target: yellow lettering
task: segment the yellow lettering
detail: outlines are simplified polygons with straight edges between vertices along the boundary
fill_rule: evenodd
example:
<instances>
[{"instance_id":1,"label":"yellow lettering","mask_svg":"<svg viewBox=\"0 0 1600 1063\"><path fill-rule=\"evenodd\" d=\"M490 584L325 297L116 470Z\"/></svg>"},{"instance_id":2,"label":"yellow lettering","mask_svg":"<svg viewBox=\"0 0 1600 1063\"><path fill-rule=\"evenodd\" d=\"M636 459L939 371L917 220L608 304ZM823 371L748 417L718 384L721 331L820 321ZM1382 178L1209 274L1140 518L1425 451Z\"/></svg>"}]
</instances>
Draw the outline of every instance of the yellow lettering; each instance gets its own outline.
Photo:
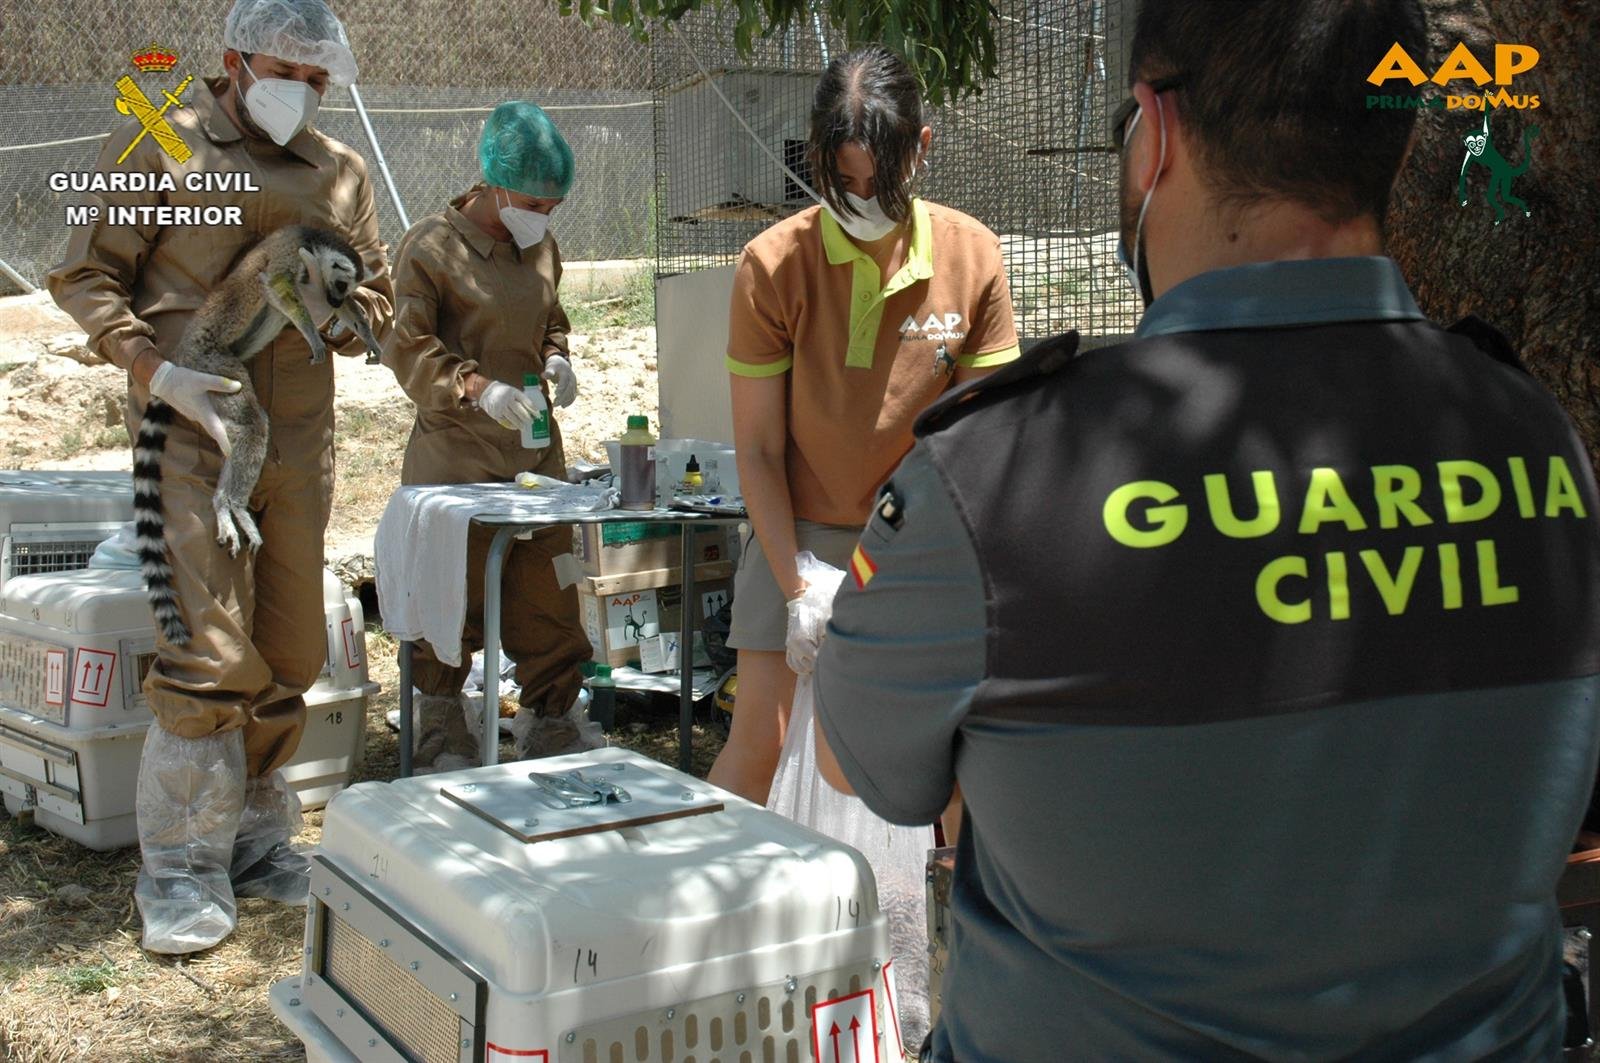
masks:
<instances>
[{"instance_id":1,"label":"yellow lettering","mask_svg":"<svg viewBox=\"0 0 1600 1063\"><path fill-rule=\"evenodd\" d=\"M1347 566L1344 553L1337 551L1330 551L1326 556L1328 573L1327 582L1329 597L1329 614L1331 619L1337 620L1349 619L1350 609Z\"/></svg>"},{"instance_id":2,"label":"yellow lettering","mask_svg":"<svg viewBox=\"0 0 1600 1063\"><path fill-rule=\"evenodd\" d=\"M1239 519L1233 511L1225 474L1209 474L1204 477L1205 492L1212 522L1219 532L1229 537L1241 539L1263 536L1275 530L1279 523L1281 515L1273 473L1269 471L1254 471L1251 475L1257 506L1257 516L1247 521Z\"/></svg>"},{"instance_id":3,"label":"yellow lettering","mask_svg":"<svg viewBox=\"0 0 1600 1063\"><path fill-rule=\"evenodd\" d=\"M1495 44L1495 82L1502 85L1509 84L1515 76L1533 68L1539 60L1541 54L1534 47L1522 44Z\"/></svg>"},{"instance_id":4,"label":"yellow lettering","mask_svg":"<svg viewBox=\"0 0 1600 1063\"><path fill-rule=\"evenodd\" d=\"M1475 84L1480 86L1491 80L1490 75L1480 62L1463 43L1459 43L1433 75L1432 81L1443 86L1454 80L1465 77L1471 79Z\"/></svg>"},{"instance_id":5,"label":"yellow lettering","mask_svg":"<svg viewBox=\"0 0 1600 1063\"><path fill-rule=\"evenodd\" d=\"M1159 481L1138 481L1126 484L1114 490L1108 497L1103 508L1103 521L1109 535L1120 544L1136 548L1148 548L1165 545L1177 539L1186 527L1188 513L1185 505L1158 505L1147 508L1143 515L1152 527L1136 528L1129 519L1129 508L1136 499L1147 499L1160 503L1169 503L1178 497L1178 491L1170 485Z\"/></svg>"},{"instance_id":6,"label":"yellow lettering","mask_svg":"<svg viewBox=\"0 0 1600 1063\"><path fill-rule=\"evenodd\" d=\"M1335 469L1324 467L1313 468L1298 531L1302 534L1314 533L1323 523L1334 521L1342 522L1351 532L1365 530L1367 525L1348 493Z\"/></svg>"},{"instance_id":7,"label":"yellow lettering","mask_svg":"<svg viewBox=\"0 0 1600 1063\"><path fill-rule=\"evenodd\" d=\"M1371 549L1361 551L1360 556L1390 615L1404 614L1425 550L1420 546L1407 547L1397 576L1390 575L1379 552Z\"/></svg>"},{"instance_id":8,"label":"yellow lettering","mask_svg":"<svg viewBox=\"0 0 1600 1063\"><path fill-rule=\"evenodd\" d=\"M1381 86L1387 81L1394 78L1404 78L1413 86L1420 84L1428 78L1417 63L1410 56L1400 43L1396 42L1375 67L1367 79L1372 84Z\"/></svg>"},{"instance_id":9,"label":"yellow lettering","mask_svg":"<svg viewBox=\"0 0 1600 1063\"><path fill-rule=\"evenodd\" d=\"M1481 601L1484 606L1514 603L1519 599L1518 588L1510 585L1500 586L1496 550L1494 540L1478 540L1476 544Z\"/></svg>"},{"instance_id":10,"label":"yellow lettering","mask_svg":"<svg viewBox=\"0 0 1600 1063\"><path fill-rule=\"evenodd\" d=\"M1570 508L1575 516L1583 519L1587 514L1571 472L1563 458L1558 455L1552 455L1549 460L1549 478L1545 511L1545 517L1556 517L1564 509Z\"/></svg>"},{"instance_id":11,"label":"yellow lettering","mask_svg":"<svg viewBox=\"0 0 1600 1063\"><path fill-rule=\"evenodd\" d=\"M1507 459L1519 513L1524 518L1534 518L1536 514L1531 485L1524 458L1512 456Z\"/></svg>"},{"instance_id":12,"label":"yellow lettering","mask_svg":"<svg viewBox=\"0 0 1600 1063\"><path fill-rule=\"evenodd\" d=\"M1312 607L1309 600L1288 604L1279 596L1278 587L1283 579L1290 576L1308 579L1309 573L1307 562L1303 557L1285 556L1269 562L1258 575L1256 583L1256 595L1258 604L1265 615L1278 622L1286 624L1295 624L1304 622L1312 618Z\"/></svg>"},{"instance_id":13,"label":"yellow lettering","mask_svg":"<svg viewBox=\"0 0 1600 1063\"><path fill-rule=\"evenodd\" d=\"M1431 518L1415 503L1421 492L1421 478L1417 469L1404 465L1373 466L1375 500L1379 513L1380 528L1393 529L1399 527L1399 518L1402 513L1411 526L1431 525Z\"/></svg>"},{"instance_id":14,"label":"yellow lettering","mask_svg":"<svg viewBox=\"0 0 1600 1063\"><path fill-rule=\"evenodd\" d=\"M1443 608L1448 609L1460 609L1463 604L1462 585L1460 575L1460 561L1458 547L1453 543L1441 543L1439 546L1440 574L1443 587Z\"/></svg>"},{"instance_id":15,"label":"yellow lettering","mask_svg":"<svg viewBox=\"0 0 1600 1063\"><path fill-rule=\"evenodd\" d=\"M1501 500L1501 490L1497 480L1489 469L1475 461L1439 461L1438 466L1447 522L1458 523L1482 520L1492 515ZM1474 480L1481 488L1481 496L1476 502L1468 503L1463 500L1462 478Z\"/></svg>"}]
</instances>

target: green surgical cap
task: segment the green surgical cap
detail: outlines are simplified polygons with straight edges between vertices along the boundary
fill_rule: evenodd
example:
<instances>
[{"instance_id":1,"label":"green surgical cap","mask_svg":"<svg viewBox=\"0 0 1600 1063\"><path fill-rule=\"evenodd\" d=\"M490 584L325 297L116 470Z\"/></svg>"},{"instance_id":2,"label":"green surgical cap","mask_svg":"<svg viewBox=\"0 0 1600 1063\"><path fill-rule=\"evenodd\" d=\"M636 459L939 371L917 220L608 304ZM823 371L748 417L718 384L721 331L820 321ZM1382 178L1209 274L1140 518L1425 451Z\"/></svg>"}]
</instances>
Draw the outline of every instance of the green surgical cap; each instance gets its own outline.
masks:
<instances>
[{"instance_id":1,"label":"green surgical cap","mask_svg":"<svg viewBox=\"0 0 1600 1063\"><path fill-rule=\"evenodd\" d=\"M564 198L570 189L574 173L574 159L570 147L544 111L532 102L508 101L497 106L485 123L478 150L482 178L489 184L539 198Z\"/></svg>"}]
</instances>

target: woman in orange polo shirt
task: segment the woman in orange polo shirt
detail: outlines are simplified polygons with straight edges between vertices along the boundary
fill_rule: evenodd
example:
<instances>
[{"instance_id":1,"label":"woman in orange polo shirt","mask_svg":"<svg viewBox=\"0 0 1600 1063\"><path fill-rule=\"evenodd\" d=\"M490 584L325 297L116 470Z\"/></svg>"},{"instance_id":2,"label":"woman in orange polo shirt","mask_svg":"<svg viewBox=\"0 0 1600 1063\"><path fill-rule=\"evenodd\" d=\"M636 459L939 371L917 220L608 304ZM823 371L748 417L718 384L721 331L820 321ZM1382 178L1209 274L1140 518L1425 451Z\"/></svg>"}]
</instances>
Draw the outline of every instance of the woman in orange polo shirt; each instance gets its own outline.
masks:
<instances>
[{"instance_id":1,"label":"woman in orange polo shirt","mask_svg":"<svg viewBox=\"0 0 1600 1063\"><path fill-rule=\"evenodd\" d=\"M915 79L901 59L877 45L837 58L822 75L813 100L808 159L822 202L767 229L744 248L735 275L727 353L739 478L755 535L745 545L736 577L730 645L738 651L739 699L730 738L709 774L712 782L757 802L766 801L775 769L797 677L786 663L787 601L803 591L794 556L802 549L845 569L880 487L911 446L914 418L950 386L1019 356L1014 320L998 238L977 220L913 196L931 141Z\"/></svg>"}]
</instances>

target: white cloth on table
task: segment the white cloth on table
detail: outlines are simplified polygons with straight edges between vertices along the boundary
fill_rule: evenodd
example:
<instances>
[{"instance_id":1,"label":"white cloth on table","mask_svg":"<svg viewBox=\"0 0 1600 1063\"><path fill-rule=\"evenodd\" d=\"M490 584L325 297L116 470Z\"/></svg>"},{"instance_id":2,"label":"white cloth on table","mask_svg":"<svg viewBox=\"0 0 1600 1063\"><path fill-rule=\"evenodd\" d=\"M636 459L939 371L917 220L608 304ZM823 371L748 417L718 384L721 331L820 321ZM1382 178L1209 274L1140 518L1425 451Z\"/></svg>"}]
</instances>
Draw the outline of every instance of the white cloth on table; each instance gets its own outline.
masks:
<instances>
[{"instance_id":1,"label":"white cloth on table","mask_svg":"<svg viewBox=\"0 0 1600 1063\"><path fill-rule=\"evenodd\" d=\"M615 507L615 490L601 485L564 485L530 490L514 484L455 484L400 487L392 496L379 523L373 544L382 624L398 640L427 641L437 659L456 667L461 661L461 635L465 618L468 530L473 517L484 515L523 517L591 512Z\"/></svg>"}]
</instances>

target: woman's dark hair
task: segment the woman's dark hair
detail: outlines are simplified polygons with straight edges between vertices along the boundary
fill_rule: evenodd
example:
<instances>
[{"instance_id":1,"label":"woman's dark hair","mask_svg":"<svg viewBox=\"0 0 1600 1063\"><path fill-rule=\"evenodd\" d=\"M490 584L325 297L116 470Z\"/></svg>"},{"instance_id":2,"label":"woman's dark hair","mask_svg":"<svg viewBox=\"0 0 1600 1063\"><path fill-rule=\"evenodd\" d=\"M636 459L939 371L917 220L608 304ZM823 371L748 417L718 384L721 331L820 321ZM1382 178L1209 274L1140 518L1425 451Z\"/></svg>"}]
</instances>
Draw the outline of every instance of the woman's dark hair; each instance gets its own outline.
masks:
<instances>
[{"instance_id":1,"label":"woman's dark hair","mask_svg":"<svg viewBox=\"0 0 1600 1063\"><path fill-rule=\"evenodd\" d=\"M896 222L904 222L910 215L910 192L899 177L909 172L915 159L924 122L919 87L914 75L901 58L880 45L868 45L833 60L819 79L812 106L808 161L818 192L843 214L856 215L844 196L844 182L837 165L838 148L852 142L859 144L872 156L877 171L876 190L883 211Z\"/></svg>"}]
</instances>

